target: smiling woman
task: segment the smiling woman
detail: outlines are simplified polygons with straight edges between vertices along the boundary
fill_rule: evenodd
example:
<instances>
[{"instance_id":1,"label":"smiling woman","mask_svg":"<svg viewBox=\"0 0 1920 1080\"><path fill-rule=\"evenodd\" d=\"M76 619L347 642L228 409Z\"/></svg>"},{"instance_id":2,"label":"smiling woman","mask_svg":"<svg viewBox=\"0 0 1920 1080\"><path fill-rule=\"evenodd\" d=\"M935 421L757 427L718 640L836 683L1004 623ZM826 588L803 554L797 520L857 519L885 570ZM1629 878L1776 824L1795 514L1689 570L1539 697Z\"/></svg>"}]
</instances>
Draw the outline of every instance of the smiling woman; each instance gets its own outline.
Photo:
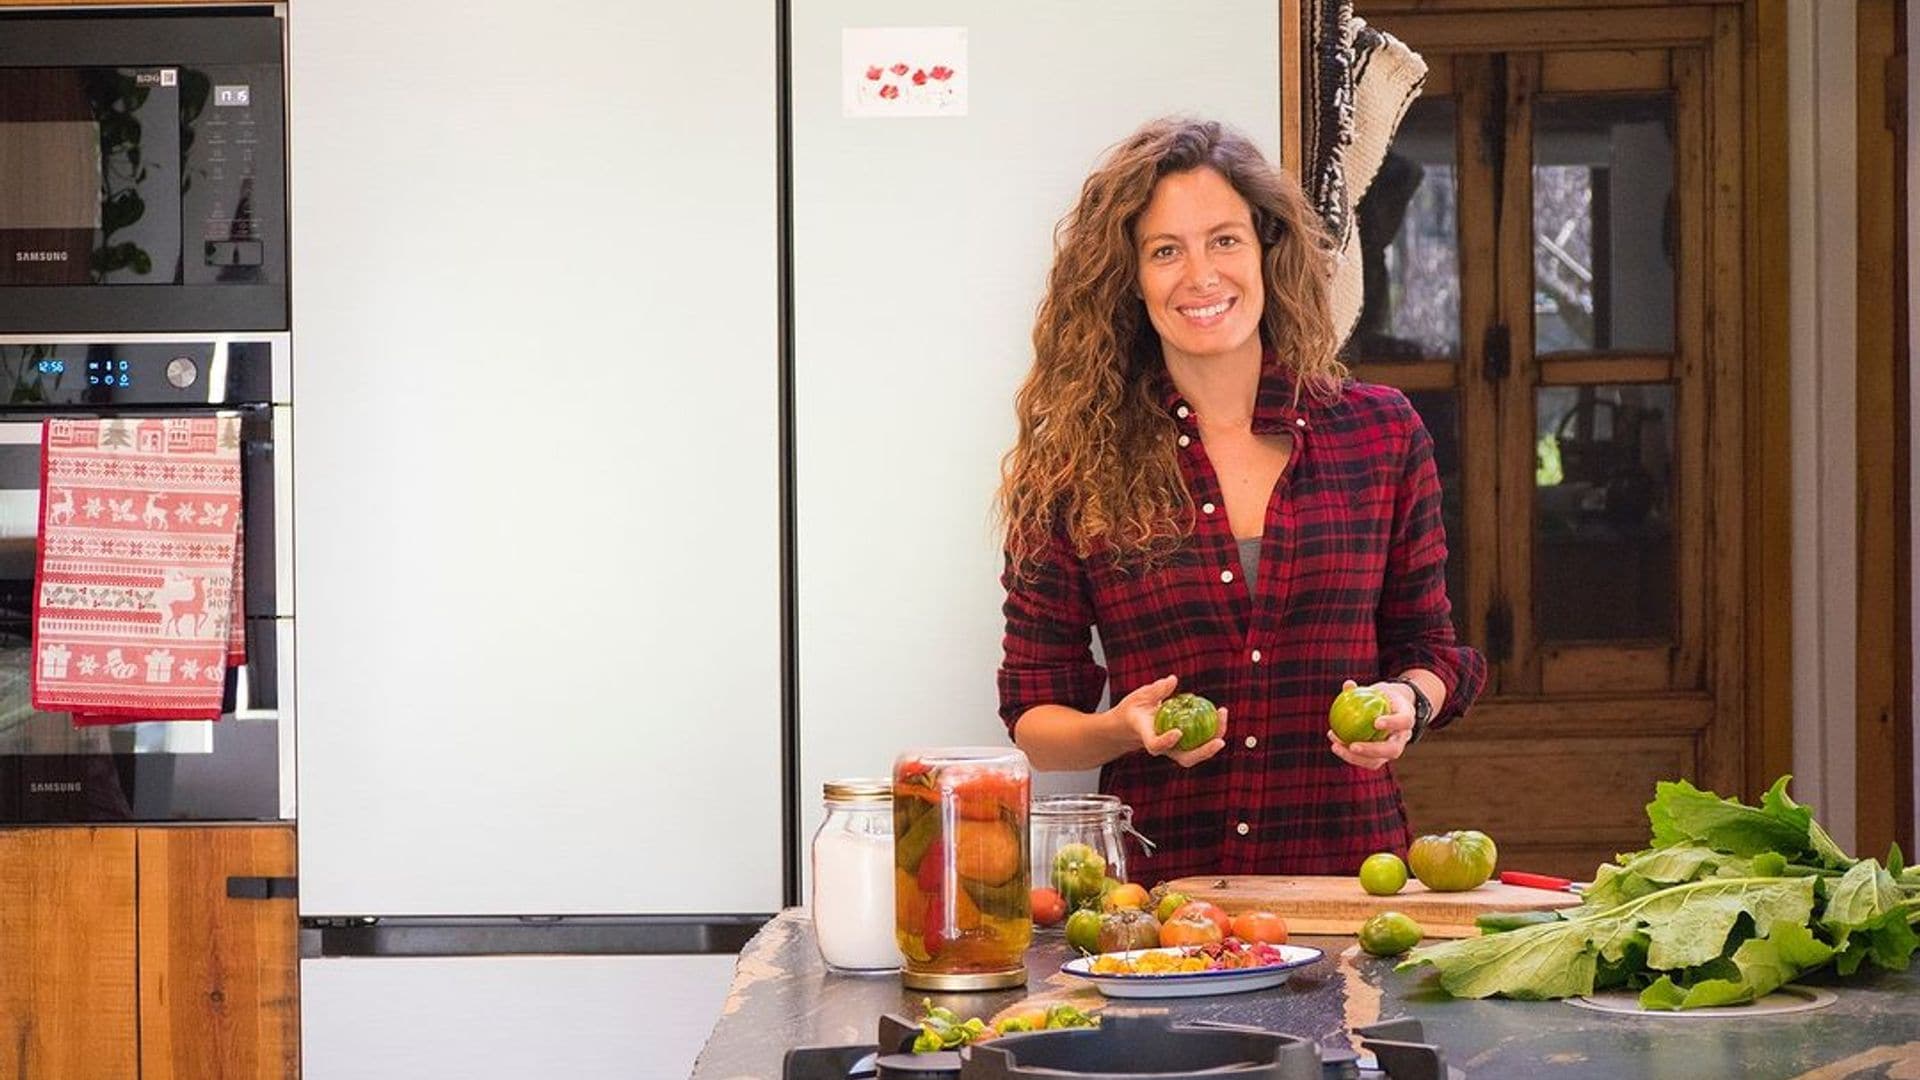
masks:
<instances>
[{"instance_id":1,"label":"smiling woman","mask_svg":"<svg viewBox=\"0 0 1920 1080\"><path fill-rule=\"evenodd\" d=\"M1455 643L1444 582L1446 551L1431 441L1403 394L1346 379L1328 306L1329 244L1295 181L1268 164L1249 140L1213 122L1164 119L1147 125L1109 152L1058 229L1055 261L1034 331L1035 363L1016 400L1020 436L1004 462L999 504L1007 532L1005 657L999 675L1002 719L1038 769L1102 768L1102 789L1132 805L1146 833L1171 841L1143 860L1143 880L1207 873L1352 873L1370 853L1405 849L1410 838L1398 788L1387 768L1419 733L1459 715L1484 682L1484 660ZM1329 702L1354 683L1372 686L1389 702L1372 741L1324 736ZM1219 704L1218 731L1197 746L1154 724L1159 706L1179 689ZM1096 665L1089 644L1097 626L1108 667ZM1109 685L1117 704L1095 712Z\"/></svg>"}]
</instances>

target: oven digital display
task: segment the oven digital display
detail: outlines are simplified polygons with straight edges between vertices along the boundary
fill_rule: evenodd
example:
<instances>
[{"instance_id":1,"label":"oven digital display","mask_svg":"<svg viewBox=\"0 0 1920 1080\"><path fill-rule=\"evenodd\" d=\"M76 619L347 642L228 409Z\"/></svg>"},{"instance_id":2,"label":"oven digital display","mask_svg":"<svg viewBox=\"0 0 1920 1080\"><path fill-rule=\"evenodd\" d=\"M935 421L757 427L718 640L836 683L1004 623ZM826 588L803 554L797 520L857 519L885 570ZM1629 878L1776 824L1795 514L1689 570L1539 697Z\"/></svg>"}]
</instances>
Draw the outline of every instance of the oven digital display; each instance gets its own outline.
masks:
<instances>
[{"instance_id":1,"label":"oven digital display","mask_svg":"<svg viewBox=\"0 0 1920 1080\"><path fill-rule=\"evenodd\" d=\"M36 369L39 373L57 375L64 374L66 370L66 361L62 359L42 359L37 362Z\"/></svg>"}]
</instances>

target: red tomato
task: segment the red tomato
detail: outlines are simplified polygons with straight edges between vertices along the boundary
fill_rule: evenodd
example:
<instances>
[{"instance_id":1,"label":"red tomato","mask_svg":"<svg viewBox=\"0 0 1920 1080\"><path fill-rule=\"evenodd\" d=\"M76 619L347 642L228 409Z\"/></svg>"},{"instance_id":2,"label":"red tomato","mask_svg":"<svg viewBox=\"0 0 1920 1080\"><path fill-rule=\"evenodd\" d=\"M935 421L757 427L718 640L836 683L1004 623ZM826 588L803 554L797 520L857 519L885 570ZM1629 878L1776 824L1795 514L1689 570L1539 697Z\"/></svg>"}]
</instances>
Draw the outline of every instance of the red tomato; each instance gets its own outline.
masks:
<instances>
[{"instance_id":1,"label":"red tomato","mask_svg":"<svg viewBox=\"0 0 1920 1080\"><path fill-rule=\"evenodd\" d=\"M1059 891L1049 887L1039 887L1031 890L1030 897L1032 920L1036 925L1051 926L1060 922L1066 915L1067 907L1065 899Z\"/></svg>"},{"instance_id":2,"label":"red tomato","mask_svg":"<svg viewBox=\"0 0 1920 1080\"><path fill-rule=\"evenodd\" d=\"M1216 905L1205 901L1192 901L1177 909L1172 916L1176 921L1184 915L1197 912L1215 923L1219 928L1222 938L1231 932L1231 919L1225 911Z\"/></svg>"},{"instance_id":3,"label":"red tomato","mask_svg":"<svg viewBox=\"0 0 1920 1080\"><path fill-rule=\"evenodd\" d=\"M1278 945L1287 943L1289 935L1285 920L1275 913L1263 911L1253 911L1234 916L1231 921L1231 932L1233 936L1247 942L1261 942Z\"/></svg>"},{"instance_id":4,"label":"red tomato","mask_svg":"<svg viewBox=\"0 0 1920 1080\"><path fill-rule=\"evenodd\" d=\"M998 820L1003 806L1010 811L1027 804L1029 780L993 770L985 770L962 775L954 779L949 788L955 798L959 815L972 820Z\"/></svg>"},{"instance_id":5,"label":"red tomato","mask_svg":"<svg viewBox=\"0 0 1920 1080\"><path fill-rule=\"evenodd\" d=\"M1201 945L1222 941L1224 934L1220 927L1203 912L1192 911L1177 915L1159 929L1159 942L1162 947Z\"/></svg>"}]
</instances>

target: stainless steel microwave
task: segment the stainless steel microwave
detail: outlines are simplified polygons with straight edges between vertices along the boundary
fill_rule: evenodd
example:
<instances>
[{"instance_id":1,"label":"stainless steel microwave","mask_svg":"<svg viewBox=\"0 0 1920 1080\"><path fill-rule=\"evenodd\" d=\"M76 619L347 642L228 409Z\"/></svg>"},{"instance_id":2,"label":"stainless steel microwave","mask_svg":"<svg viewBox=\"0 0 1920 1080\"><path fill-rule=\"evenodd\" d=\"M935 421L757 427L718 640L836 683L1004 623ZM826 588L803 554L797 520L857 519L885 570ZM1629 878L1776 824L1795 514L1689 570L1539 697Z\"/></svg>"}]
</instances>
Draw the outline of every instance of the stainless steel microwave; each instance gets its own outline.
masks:
<instances>
[{"instance_id":1,"label":"stainless steel microwave","mask_svg":"<svg viewBox=\"0 0 1920 1080\"><path fill-rule=\"evenodd\" d=\"M288 327L284 19L271 8L236 8L209 14L172 11L0 14L0 333L93 333L279 331Z\"/></svg>"},{"instance_id":2,"label":"stainless steel microwave","mask_svg":"<svg viewBox=\"0 0 1920 1080\"><path fill-rule=\"evenodd\" d=\"M0 824L142 821L279 820L294 816L294 607L292 595L291 412L288 340L285 334L152 335L0 335ZM245 661L226 670L220 719L125 722L108 726L77 726L70 714L36 711L29 693L35 638L36 547L43 517L41 425L58 417L120 420L133 429L151 417L235 415L239 418Z\"/></svg>"}]
</instances>

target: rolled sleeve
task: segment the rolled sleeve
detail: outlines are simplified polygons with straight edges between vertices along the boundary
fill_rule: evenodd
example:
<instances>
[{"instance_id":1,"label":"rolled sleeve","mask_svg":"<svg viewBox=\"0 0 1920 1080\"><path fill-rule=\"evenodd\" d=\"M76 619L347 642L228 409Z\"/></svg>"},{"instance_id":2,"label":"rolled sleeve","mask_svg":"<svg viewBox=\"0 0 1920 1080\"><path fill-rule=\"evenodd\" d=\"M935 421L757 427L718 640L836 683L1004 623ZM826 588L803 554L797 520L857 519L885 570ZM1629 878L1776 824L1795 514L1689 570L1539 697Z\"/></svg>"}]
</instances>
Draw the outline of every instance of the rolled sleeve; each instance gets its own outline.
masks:
<instances>
[{"instance_id":1,"label":"rolled sleeve","mask_svg":"<svg viewBox=\"0 0 1920 1080\"><path fill-rule=\"evenodd\" d=\"M1457 642L1446 587L1447 546L1440 504L1440 489L1430 435L1409 404L1407 449L1397 490L1393 531L1376 623L1384 676L1393 676L1413 667L1432 671L1446 688L1446 700L1429 725L1438 728L1458 717L1476 700L1486 681L1486 660L1477 650Z\"/></svg>"},{"instance_id":2,"label":"rolled sleeve","mask_svg":"<svg viewBox=\"0 0 1920 1080\"><path fill-rule=\"evenodd\" d=\"M1005 630L1002 661L997 677L1001 716L1010 734L1019 718L1029 709L1044 704L1058 704L1089 712L1098 707L1107 679L1107 671L1094 661L1092 650L1093 602L1084 562L1073 553L1064 536L1057 533L1048 548L1022 575L1009 564L1003 572Z\"/></svg>"}]
</instances>

